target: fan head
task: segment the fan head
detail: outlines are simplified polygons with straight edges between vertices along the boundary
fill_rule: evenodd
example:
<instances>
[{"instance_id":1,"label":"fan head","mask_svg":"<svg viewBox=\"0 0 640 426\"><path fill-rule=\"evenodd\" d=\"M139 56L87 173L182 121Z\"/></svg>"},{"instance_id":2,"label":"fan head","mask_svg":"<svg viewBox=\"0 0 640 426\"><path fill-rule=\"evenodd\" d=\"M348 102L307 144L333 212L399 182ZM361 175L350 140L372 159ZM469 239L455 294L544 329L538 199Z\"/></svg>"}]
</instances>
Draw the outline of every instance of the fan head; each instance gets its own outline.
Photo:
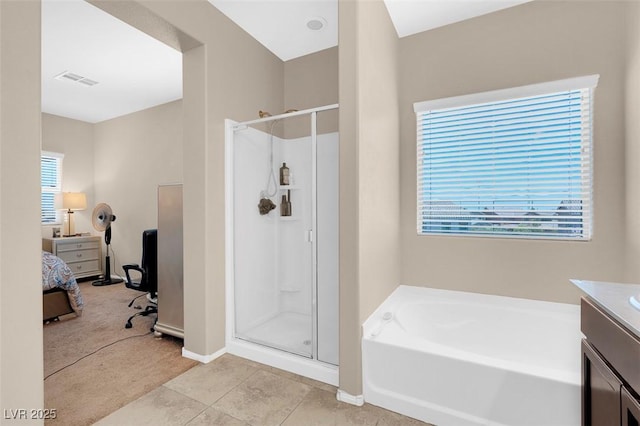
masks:
<instances>
[{"instance_id":1,"label":"fan head","mask_svg":"<svg viewBox=\"0 0 640 426\"><path fill-rule=\"evenodd\" d=\"M108 204L100 203L94 209L92 215L92 223L95 229L101 232L107 230L110 226L111 222L115 221L116 217L112 212L111 208Z\"/></svg>"}]
</instances>

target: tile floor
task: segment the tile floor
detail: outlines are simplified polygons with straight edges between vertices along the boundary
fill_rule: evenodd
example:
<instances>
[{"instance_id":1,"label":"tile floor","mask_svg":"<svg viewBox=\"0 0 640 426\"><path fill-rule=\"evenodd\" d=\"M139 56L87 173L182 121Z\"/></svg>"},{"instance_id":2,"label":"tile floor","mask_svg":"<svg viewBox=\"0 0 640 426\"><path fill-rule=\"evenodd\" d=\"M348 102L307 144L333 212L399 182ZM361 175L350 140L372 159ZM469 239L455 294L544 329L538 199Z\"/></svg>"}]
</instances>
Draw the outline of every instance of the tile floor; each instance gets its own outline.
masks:
<instances>
[{"instance_id":1,"label":"tile floor","mask_svg":"<svg viewBox=\"0 0 640 426\"><path fill-rule=\"evenodd\" d=\"M336 387L227 354L210 363L197 366L99 421L97 425L105 426L146 425L213 425L226 426L247 425L260 426L281 425L285 426L340 425L404 426L423 425L425 423L367 404L359 408L336 400Z\"/></svg>"}]
</instances>

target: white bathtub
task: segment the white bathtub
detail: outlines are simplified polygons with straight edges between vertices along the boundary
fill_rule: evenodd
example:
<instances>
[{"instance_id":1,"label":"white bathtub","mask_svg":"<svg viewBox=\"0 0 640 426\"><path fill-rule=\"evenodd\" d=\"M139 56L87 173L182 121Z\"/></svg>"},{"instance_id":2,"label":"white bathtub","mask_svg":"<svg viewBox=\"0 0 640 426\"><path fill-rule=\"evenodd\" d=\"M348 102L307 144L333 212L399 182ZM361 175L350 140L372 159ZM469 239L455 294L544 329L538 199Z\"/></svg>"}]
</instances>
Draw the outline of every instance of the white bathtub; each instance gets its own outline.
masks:
<instances>
[{"instance_id":1,"label":"white bathtub","mask_svg":"<svg viewBox=\"0 0 640 426\"><path fill-rule=\"evenodd\" d=\"M580 350L579 305L573 305L407 286L400 286L365 322L363 332L363 380L365 401L439 426L488 425L535 426L580 425L581 354Z\"/></svg>"}]
</instances>

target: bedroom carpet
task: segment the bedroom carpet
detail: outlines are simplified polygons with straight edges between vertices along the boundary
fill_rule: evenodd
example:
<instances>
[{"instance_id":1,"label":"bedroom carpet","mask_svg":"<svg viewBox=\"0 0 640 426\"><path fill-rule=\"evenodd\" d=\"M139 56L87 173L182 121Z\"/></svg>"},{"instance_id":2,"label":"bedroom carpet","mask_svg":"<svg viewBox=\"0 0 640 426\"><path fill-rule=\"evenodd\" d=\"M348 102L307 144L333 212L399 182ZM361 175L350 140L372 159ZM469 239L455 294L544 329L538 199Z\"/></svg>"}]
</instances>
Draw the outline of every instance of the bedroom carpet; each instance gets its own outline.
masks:
<instances>
[{"instance_id":1,"label":"bedroom carpet","mask_svg":"<svg viewBox=\"0 0 640 426\"><path fill-rule=\"evenodd\" d=\"M122 284L94 288L89 281L79 283L85 303L83 315L44 325L44 377L52 375L44 380L45 396L45 408L57 410L57 418L45 421L46 425L89 425L102 418L186 371L199 363L181 357L182 340L167 336L156 338L149 331L155 319L154 315L147 317L136 317L133 321L133 328L125 330L124 325L128 317L138 311L127 306L131 299L141 293L127 288ZM142 297L133 304L146 306L146 298ZM82 357L97 350L97 352L77 362ZM67 365L71 365L56 373L52 374ZM102 350L97 349L110 344ZM128 339L112 343L128 337Z\"/></svg>"}]
</instances>

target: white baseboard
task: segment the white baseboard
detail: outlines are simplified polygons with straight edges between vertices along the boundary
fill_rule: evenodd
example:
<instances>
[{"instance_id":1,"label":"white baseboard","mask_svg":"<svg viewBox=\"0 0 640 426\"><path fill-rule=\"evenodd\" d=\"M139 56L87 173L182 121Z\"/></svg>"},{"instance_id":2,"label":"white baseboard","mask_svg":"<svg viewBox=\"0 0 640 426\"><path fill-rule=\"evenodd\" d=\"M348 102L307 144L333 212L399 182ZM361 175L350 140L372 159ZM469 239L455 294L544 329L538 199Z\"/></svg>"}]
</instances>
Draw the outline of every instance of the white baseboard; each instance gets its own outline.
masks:
<instances>
[{"instance_id":1,"label":"white baseboard","mask_svg":"<svg viewBox=\"0 0 640 426\"><path fill-rule=\"evenodd\" d=\"M343 402L353 405L358 406L362 406L364 403L364 399L363 395L357 395L355 396L348 393L342 390L338 389L336 396L337 400Z\"/></svg>"},{"instance_id":2,"label":"white baseboard","mask_svg":"<svg viewBox=\"0 0 640 426\"><path fill-rule=\"evenodd\" d=\"M186 350L183 346L182 351L182 356L186 358L198 361L202 363L206 364L218 358L226 353L226 348L222 348L222 349L212 354L208 355L203 355L192 352L188 350Z\"/></svg>"}]
</instances>

